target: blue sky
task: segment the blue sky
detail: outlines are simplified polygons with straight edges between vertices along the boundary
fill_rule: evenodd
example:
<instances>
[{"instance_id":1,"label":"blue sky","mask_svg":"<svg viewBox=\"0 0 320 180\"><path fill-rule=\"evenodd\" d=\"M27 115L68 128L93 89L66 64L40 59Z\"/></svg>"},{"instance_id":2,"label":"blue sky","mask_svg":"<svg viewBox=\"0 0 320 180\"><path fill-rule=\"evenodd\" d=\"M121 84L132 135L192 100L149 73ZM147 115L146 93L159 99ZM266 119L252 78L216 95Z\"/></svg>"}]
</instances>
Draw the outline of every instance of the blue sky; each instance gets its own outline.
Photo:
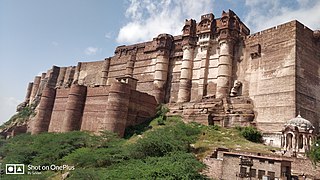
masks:
<instances>
[{"instance_id":1,"label":"blue sky","mask_svg":"<svg viewBox=\"0 0 320 180\"><path fill-rule=\"evenodd\" d=\"M315 0L188 0L60 0L0 0L0 82L1 86L0 95L0 124L10 118L15 112L16 105L23 101L25 95L28 82L33 81L34 77L52 67L52 65L63 66L76 65L78 61L88 61L101 60L112 55L117 45L128 44L149 40L161 33L169 33L175 35L180 33L185 19L193 18L199 21L200 15L213 12L216 17L220 17L222 10L232 9L245 22L253 33L294 19L298 20L312 29L320 29L320 1Z\"/></svg>"}]
</instances>

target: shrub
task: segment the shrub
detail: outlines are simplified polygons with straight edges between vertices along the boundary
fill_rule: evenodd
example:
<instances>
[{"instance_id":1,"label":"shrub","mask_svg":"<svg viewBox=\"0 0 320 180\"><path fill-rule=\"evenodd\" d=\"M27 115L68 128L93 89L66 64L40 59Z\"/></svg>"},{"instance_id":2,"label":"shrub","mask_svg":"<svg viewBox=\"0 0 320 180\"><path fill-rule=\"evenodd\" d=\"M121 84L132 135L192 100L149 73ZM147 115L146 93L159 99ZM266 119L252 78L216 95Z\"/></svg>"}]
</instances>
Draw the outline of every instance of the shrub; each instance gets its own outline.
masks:
<instances>
[{"instance_id":1,"label":"shrub","mask_svg":"<svg viewBox=\"0 0 320 180\"><path fill-rule=\"evenodd\" d=\"M149 156L155 157L156 156L163 156L171 152L180 151L189 152L189 144L193 143L196 140L197 136L200 132L200 130L192 127L181 122L180 122L175 125L165 127L157 129L153 131L146 133L143 138L138 140L136 144L133 145L132 157L137 158L143 158Z\"/></svg>"},{"instance_id":2,"label":"shrub","mask_svg":"<svg viewBox=\"0 0 320 180\"><path fill-rule=\"evenodd\" d=\"M261 143L262 141L262 136L261 132L256 129L255 127L249 126L247 127L236 127L236 128L244 138L252 142Z\"/></svg>"},{"instance_id":3,"label":"shrub","mask_svg":"<svg viewBox=\"0 0 320 180\"><path fill-rule=\"evenodd\" d=\"M166 117L166 113L170 112L169 111L169 107L168 109L164 104L160 104L157 108L157 112L156 115L158 123L158 125L165 125Z\"/></svg>"},{"instance_id":4,"label":"shrub","mask_svg":"<svg viewBox=\"0 0 320 180\"><path fill-rule=\"evenodd\" d=\"M318 164L316 163L320 162L320 139L316 140L318 141L315 141L311 148L310 152L307 153L309 154L307 154L309 158L313 161L314 164Z\"/></svg>"},{"instance_id":5,"label":"shrub","mask_svg":"<svg viewBox=\"0 0 320 180\"><path fill-rule=\"evenodd\" d=\"M69 132L67 133L61 133L57 134L49 133L45 133L33 136L29 134L23 134L19 135L7 140L1 148L0 146L0 156L5 158L2 161L10 163L18 163L40 165L46 165L57 164L60 159L75 150L82 147L86 147L99 146L103 143L103 139L101 137L93 136L87 133L83 132Z\"/></svg>"},{"instance_id":6,"label":"shrub","mask_svg":"<svg viewBox=\"0 0 320 180\"><path fill-rule=\"evenodd\" d=\"M140 159L132 159L125 162L119 164L115 164L107 168L91 169L92 168L84 169L81 168L71 172L70 179L205 179L204 176L199 174L199 172L205 165L198 161L192 154L180 152L174 152L162 157L148 157L142 160Z\"/></svg>"},{"instance_id":7,"label":"shrub","mask_svg":"<svg viewBox=\"0 0 320 180\"><path fill-rule=\"evenodd\" d=\"M152 119L150 120L149 120L140 124L134 126L130 126L125 129L124 139L128 139L134 135L140 135L146 131L152 128L152 126L150 126L150 123Z\"/></svg>"}]
</instances>

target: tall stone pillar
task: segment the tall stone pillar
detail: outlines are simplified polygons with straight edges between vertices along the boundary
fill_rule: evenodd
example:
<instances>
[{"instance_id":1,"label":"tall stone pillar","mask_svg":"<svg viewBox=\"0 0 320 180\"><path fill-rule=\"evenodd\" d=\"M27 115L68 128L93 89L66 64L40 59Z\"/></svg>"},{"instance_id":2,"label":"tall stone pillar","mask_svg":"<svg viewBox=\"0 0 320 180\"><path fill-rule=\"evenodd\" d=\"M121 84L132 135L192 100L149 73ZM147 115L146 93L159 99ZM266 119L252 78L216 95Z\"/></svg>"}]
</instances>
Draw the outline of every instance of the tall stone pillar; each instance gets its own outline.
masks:
<instances>
[{"instance_id":1,"label":"tall stone pillar","mask_svg":"<svg viewBox=\"0 0 320 180\"><path fill-rule=\"evenodd\" d=\"M129 77L133 77L134 63L135 65L136 56L135 52L131 52L134 54L130 55L129 61L127 61L126 72L126 74L125 75Z\"/></svg>"},{"instance_id":2,"label":"tall stone pillar","mask_svg":"<svg viewBox=\"0 0 320 180\"><path fill-rule=\"evenodd\" d=\"M193 47L189 45L183 47L183 54L181 70L179 86L178 97L178 102L188 102L190 101L192 80L192 75L193 61L194 47Z\"/></svg>"},{"instance_id":3,"label":"tall stone pillar","mask_svg":"<svg viewBox=\"0 0 320 180\"><path fill-rule=\"evenodd\" d=\"M42 94L38 109L36 110L38 111L34 121L33 124L33 126L31 132L33 134L38 134L42 132L47 132L48 130L51 118L51 116L54 104L56 92L56 89L47 87L45 87Z\"/></svg>"},{"instance_id":4,"label":"tall stone pillar","mask_svg":"<svg viewBox=\"0 0 320 180\"><path fill-rule=\"evenodd\" d=\"M122 137L124 135L128 113L129 102L130 98L131 88L129 84L121 82L115 81L117 82L112 83L111 87L110 87L106 111L103 121L100 126L99 130L108 130L117 133Z\"/></svg>"},{"instance_id":5,"label":"tall stone pillar","mask_svg":"<svg viewBox=\"0 0 320 180\"><path fill-rule=\"evenodd\" d=\"M59 75L57 79L57 82L56 87L59 88L63 86L64 81L66 73L67 67L61 67L60 70Z\"/></svg>"},{"instance_id":6,"label":"tall stone pillar","mask_svg":"<svg viewBox=\"0 0 320 180\"><path fill-rule=\"evenodd\" d=\"M31 82L28 84L27 91L25 98L25 103L29 104L30 103L30 99L31 93L33 86L33 82Z\"/></svg>"},{"instance_id":7,"label":"tall stone pillar","mask_svg":"<svg viewBox=\"0 0 320 180\"><path fill-rule=\"evenodd\" d=\"M61 130L63 132L67 132L71 131L80 130L82 116L86 98L87 87L82 85L72 84L68 97L68 101L67 101L65 113L64 112L64 117Z\"/></svg>"},{"instance_id":8,"label":"tall stone pillar","mask_svg":"<svg viewBox=\"0 0 320 180\"><path fill-rule=\"evenodd\" d=\"M81 62L79 62L75 69L74 75L73 82L78 82L80 84L82 84L82 82L79 82L79 79L81 68Z\"/></svg>"},{"instance_id":9,"label":"tall stone pillar","mask_svg":"<svg viewBox=\"0 0 320 180\"><path fill-rule=\"evenodd\" d=\"M216 98L223 98L228 96L231 88L232 74L233 55L234 41L233 39L223 39L219 41L220 50L219 59L218 69L217 84Z\"/></svg>"},{"instance_id":10,"label":"tall stone pillar","mask_svg":"<svg viewBox=\"0 0 320 180\"><path fill-rule=\"evenodd\" d=\"M154 95L157 101L157 103L163 103L164 101L165 93L165 89L167 78L169 62L169 58L163 55L158 55L156 59L155 71L154 78Z\"/></svg>"},{"instance_id":11,"label":"tall stone pillar","mask_svg":"<svg viewBox=\"0 0 320 180\"><path fill-rule=\"evenodd\" d=\"M30 104L32 103L37 94L39 87L41 79L41 78L40 76L36 76L34 80L32 89L30 97Z\"/></svg>"},{"instance_id":12,"label":"tall stone pillar","mask_svg":"<svg viewBox=\"0 0 320 180\"><path fill-rule=\"evenodd\" d=\"M200 70L199 82L198 87L198 98L201 99L207 94L207 83L208 75L209 57L209 49L210 43L208 42L207 46L202 47L202 51L203 55L201 59Z\"/></svg>"},{"instance_id":13,"label":"tall stone pillar","mask_svg":"<svg viewBox=\"0 0 320 180\"><path fill-rule=\"evenodd\" d=\"M47 73L48 75L48 79L47 86L52 87L50 88L55 88L57 84L57 80L60 72L60 67L54 66L53 66L51 70L49 70L51 71Z\"/></svg>"},{"instance_id":14,"label":"tall stone pillar","mask_svg":"<svg viewBox=\"0 0 320 180\"><path fill-rule=\"evenodd\" d=\"M67 88L71 87L71 85L74 79L75 73L75 71L76 67L74 66L69 66L71 67L67 67L67 68L63 84L64 84L64 87Z\"/></svg>"},{"instance_id":15,"label":"tall stone pillar","mask_svg":"<svg viewBox=\"0 0 320 180\"><path fill-rule=\"evenodd\" d=\"M213 14L211 12L210 14L206 14L201 16L201 20L198 24L196 29L196 33L198 37L197 40L197 45L199 45L199 50L202 51L198 53L201 57L199 75L198 74L199 79L198 86L198 97L195 99L202 99L206 94L207 96L208 77L209 63L210 50L215 37L214 35L216 28L216 21Z\"/></svg>"},{"instance_id":16,"label":"tall stone pillar","mask_svg":"<svg viewBox=\"0 0 320 180\"><path fill-rule=\"evenodd\" d=\"M153 93L158 104L163 103L164 103L165 98L167 78L168 74L169 64L170 51L172 46L173 38L171 35L167 34L161 34L156 38L157 48L157 52L155 68L154 81L154 88Z\"/></svg>"},{"instance_id":17,"label":"tall stone pillar","mask_svg":"<svg viewBox=\"0 0 320 180\"><path fill-rule=\"evenodd\" d=\"M111 58L107 58L104 60L102 73L101 80L101 85L107 85L108 76L110 64Z\"/></svg>"},{"instance_id":18,"label":"tall stone pillar","mask_svg":"<svg viewBox=\"0 0 320 180\"><path fill-rule=\"evenodd\" d=\"M40 84L37 92L37 96L40 97L41 97L42 93L44 89L47 85L48 80L47 73L42 73L41 78Z\"/></svg>"}]
</instances>

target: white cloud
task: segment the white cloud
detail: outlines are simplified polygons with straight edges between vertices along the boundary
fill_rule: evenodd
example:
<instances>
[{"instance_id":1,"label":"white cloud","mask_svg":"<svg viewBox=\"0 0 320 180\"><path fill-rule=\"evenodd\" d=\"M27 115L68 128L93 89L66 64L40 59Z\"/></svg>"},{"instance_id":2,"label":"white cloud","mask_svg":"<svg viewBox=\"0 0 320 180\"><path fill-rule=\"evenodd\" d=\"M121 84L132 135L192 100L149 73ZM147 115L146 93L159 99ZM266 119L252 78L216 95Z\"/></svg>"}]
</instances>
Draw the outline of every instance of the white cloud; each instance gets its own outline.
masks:
<instances>
[{"instance_id":1,"label":"white cloud","mask_svg":"<svg viewBox=\"0 0 320 180\"><path fill-rule=\"evenodd\" d=\"M129 22L123 26L120 30L118 34L117 41L119 43L133 43L150 40L155 37L159 34L164 33L168 33L174 35L180 34L183 26L185 19L195 18L199 18L203 14L211 12L213 8L214 0L177 0L173 1L169 0L159 0L155 1L149 0L130 0L130 4L126 11L126 17L129 18Z\"/></svg>"},{"instance_id":2,"label":"white cloud","mask_svg":"<svg viewBox=\"0 0 320 180\"><path fill-rule=\"evenodd\" d=\"M260 31L280 24L288 22L292 20L297 20L312 29L319 29L320 19L320 1L316 0L293 0L286 4L282 3L278 0L271 0L267 1L263 0L246 0L245 4L247 8L248 12L245 18L245 22L250 28L254 32Z\"/></svg>"},{"instance_id":3,"label":"white cloud","mask_svg":"<svg viewBox=\"0 0 320 180\"><path fill-rule=\"evenodd\" d=\"M97 54L97 53L99 49L95 47L87 47L84 51L85 54L88 55L93 55Z\"/></svg>"},{"instance_id":4,"label":"white cloud","mask_svg":"<svg viewBox=\"0 0 320 180\"><path fill-rule=\"evenodd\" d=\"M14 97L0 97L0 102L1 100L0 107L0 124L4 124L3 123L10 119L10 117L14 115L16 111L16 107L20 102L21 104L22 100L15 99Z\"/></svg>"}]
</instances>

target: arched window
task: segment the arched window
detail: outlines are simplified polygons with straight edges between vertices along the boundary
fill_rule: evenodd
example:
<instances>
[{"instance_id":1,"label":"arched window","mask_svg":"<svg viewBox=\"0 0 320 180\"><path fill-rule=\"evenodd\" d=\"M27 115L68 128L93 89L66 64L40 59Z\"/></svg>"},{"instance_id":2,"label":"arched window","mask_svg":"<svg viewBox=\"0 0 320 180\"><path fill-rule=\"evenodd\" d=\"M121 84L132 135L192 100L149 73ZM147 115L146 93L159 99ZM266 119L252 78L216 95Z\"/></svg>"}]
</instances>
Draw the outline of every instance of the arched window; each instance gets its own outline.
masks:
<instances>
[{"instance_id":1,"label":"arched window","mask_svg":"<svg viewBox=\"0 0 320 180\"><path fill-rule=\"evenodd\" d=\"M303 136L304 135L300 134L298 140L298 148L301 149L303 148Z\"/></svg>"},{"instance_id":2,"label":"arched window","mask_svg":"<svg viewBox=\"0 0 320 180\"><path fill-rule=\"evenodd\" d=\"M287 136L286 140L288 140L286 142L288 150L289 149L293 148L292 147L292 143L293 135L290 133L288 133Z\"/></svg>"}]
</instances>

